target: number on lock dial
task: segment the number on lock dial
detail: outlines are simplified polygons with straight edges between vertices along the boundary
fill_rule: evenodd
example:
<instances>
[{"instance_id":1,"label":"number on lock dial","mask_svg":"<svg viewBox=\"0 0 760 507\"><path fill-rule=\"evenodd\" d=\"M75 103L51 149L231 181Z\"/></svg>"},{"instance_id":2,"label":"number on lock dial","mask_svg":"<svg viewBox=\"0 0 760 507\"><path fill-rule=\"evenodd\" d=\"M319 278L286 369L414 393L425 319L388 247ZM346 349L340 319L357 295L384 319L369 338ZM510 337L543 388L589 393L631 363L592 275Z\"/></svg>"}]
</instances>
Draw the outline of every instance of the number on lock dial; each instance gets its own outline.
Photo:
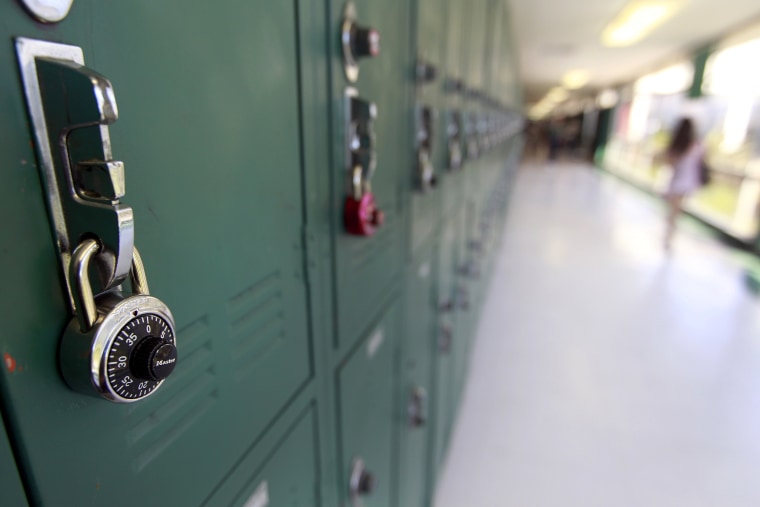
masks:
<instances>
[{"instance_id":1,"label":"number on lock dial","mask_svg":"<svg viewBox=\"0 0 760 507\"><path fill-rule=\"evenodd\" d=\"M127 399L141 398L151 393L174 369L177 357L172 328L162 317L151 313L146 313L134 317L121 328L108 353L107 373L109 386L118 395Z\"/></svg>"}]
</instances>

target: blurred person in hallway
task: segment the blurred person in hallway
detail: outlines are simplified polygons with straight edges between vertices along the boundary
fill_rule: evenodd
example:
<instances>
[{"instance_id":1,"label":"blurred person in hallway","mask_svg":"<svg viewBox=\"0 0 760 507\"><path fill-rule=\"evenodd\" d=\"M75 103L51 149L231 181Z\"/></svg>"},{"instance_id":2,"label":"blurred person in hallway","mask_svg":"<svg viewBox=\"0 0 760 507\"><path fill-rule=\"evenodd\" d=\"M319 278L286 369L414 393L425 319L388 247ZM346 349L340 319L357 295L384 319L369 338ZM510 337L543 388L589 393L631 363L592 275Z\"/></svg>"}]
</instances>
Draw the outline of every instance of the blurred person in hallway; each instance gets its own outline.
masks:
<instances>
[{"instance_id":1,"label":"blurred person in hallway","mask_svg":"<svg viewBox=\"0 0 760 507\"><path fill-rule=\"evenodd\" d=\"M548 161L556 161L562 146L564 129L563 128L563 120L554 117L547 125L547 135L549 147Z\"/></svg>"},{"instance_id":2,"label":"blurred person in hallway","mask_svg":"<svg viewBox=\"0 0 760 507\"><path fill-rule=\"evenodd\" d=\"M541 159L542 155L545 151L545 146L546 142L544 138L544 132L541 124L536 121L530 120L526 120L524 131L525 141L525 146L523 152L524 159L527 161L537 161Z\"/></svg>"},{"instance_id":3,"label":"blurred person in hallway","mask_svg":"<svg viewBox=\"0 0 760 507\"><path fill-rule=\"evenodd\" d=\"M696 137L696 132L693 121L685 117L680 119L672 135L670 143L665 153L665 160L672 168L672 176L664 197L668 205L664 243L665 250L670 252L676 227L676 221L682 210L682 204L684 199L703 185L701 170L704 153L704 148Z\"/></svg>"}]
</instances>

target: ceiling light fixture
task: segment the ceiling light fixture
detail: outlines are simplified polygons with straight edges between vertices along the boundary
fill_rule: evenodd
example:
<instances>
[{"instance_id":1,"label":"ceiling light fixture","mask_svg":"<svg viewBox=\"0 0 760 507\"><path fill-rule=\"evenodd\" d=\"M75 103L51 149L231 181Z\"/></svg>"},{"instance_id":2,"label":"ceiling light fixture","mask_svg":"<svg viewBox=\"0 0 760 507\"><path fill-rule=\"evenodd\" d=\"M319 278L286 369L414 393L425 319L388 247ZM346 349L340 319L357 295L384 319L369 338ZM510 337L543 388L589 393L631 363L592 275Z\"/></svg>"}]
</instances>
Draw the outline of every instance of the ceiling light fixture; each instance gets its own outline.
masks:
<instances>
[{"instance_id":1,"label":"ceiling light fixture","mask_svg":"<svg viewBox=\"0 0 760 507\"><path fill-rule=\"evenodd\" d=\"M569 96L568 92L562 87L557 86L551 89L547 94L544 99L545 100L551 103L558 103L562 102L568 98Z\"/></svg>"},{"instance_id":2,"label":"ceiling light fixture","mask_svg":"<svg viewBox=\"0 0 760 507\"><path fill-rule=\"evenodd\" d=\"M572 70L565 73L562 78L562 83L564 87L571 90L580 89L588 83L589 79L589 74L586 70L580 69L575 69L577 70Z\"/></svg>"},{"instance_id":3,"label":"ceiling light fixture","mask_svg":"<svg viewBox=\"0 0 760 507\"><path fill-rule=\"evenodd\" d=\"M655 28L674 15L683 2L677 0L653 1L644 1L630 2L620 13L604 30L602 34L602 41L605 46L612 47L623 47L632 45L644 38Z\"/></svg>"},{"instance_id":4,"label":"ceiling light fixture","mask_svg":"<svg viewBox=\"0 0 760 507\"><path fill-rule=\"evenodd\" d=\"M532 120L540 120L550 115L557 107L559 105L569 98L569 94L566 89L560 86L556 86L549 91L546 95L529 109L529 115Z\"/></svg>"}]
</instances>

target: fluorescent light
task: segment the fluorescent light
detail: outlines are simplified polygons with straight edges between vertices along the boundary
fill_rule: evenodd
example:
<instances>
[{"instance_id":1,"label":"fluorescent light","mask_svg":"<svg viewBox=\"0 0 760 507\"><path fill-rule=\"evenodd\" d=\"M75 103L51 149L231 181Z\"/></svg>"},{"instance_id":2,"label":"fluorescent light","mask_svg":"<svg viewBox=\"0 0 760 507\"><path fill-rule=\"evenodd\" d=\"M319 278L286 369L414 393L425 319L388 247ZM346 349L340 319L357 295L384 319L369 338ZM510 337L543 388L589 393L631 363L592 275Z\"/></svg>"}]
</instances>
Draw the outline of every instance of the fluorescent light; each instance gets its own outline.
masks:
<instances>
[{"instance_id":1,"label":"fluorescent light","mask_svg":"<svg viewBox=\"0 0 760 507\"><path fill-rule=\"evenodd\" d=\"M544 99L554 103L558 103L563 101L567 99L569 95L565 89L561 87L553 87L548 93Z\"/></svg>"},{"instance_id":2,"label":"fluorescent light","mask_svg":"<svg viewBox=\"0 0 760 507\"><path fill-rule=\"evenodd\" d=\"M609 47L622 47L632 45L647 36L654 28L663 23L675 13L682 3L676 0L669 1L635 1L627 5L621 12L604 30L602 34L602 43Z\"/></svg>"},{"instance_id":3,"label":"fluorescent light","mask_svg":"<svg viewBox=\"0 0 760 507\"><path fill-rule=\"evenodd\" d=\"M597 104L600 108L605 109L610 108L614 106L618 103L619 99L619 94L615 90L611 89L606 89L601 91L597 97Z\"/></svg>"},{"instance_id":4,"label":"fluorescent light","mask_svg":"<svg viewBox=\"0 0 760 507\"><path fill-rule=\"evenodd\" d=\"M634 87L636 94L655 94L666 95L679 93L685 91L691 86L694 75L694 65L690 62L683 62L650 74L643 76L635 82Z\"/></svg>"},{"instance_id":5,"label":"fluorescent light","mask_svg":"<svg viewBox=\"0 0 760 507\"><path fill-rule=\"evenodd\" d=\"M572 90L581 88L587 84L589 80L589 74L587 71L580 69L575 69L577 70L572 70L565 73L562 78L562 82L565 87Z\"/></svg>"},{"instance_id":6,"label":"fluorescent light","mask_svg":"<svg viewBox=\"0 0 760 507\"><path fill-rule=\"evenodd\" d=\"M530 108L529 115L533 120L541 119L547 116L555 110L557 106L566 100L569 96L568 92L561 85L553 88L540 100Z\"/></svg>"},{"instance_id":7,"label":"fluorescent light","mask_svg":"<svg viewBox=\"0 0 760 507\"><path fill-rule=\"evenodd\" d=\"M757 66L747 63L754 61L760 49L760 39L755 39L748 42L722 50L710 57L707 68L703 90L707 93L715 95L734 96L760 96L760 70Z\"/></svg>"}]
</instances>

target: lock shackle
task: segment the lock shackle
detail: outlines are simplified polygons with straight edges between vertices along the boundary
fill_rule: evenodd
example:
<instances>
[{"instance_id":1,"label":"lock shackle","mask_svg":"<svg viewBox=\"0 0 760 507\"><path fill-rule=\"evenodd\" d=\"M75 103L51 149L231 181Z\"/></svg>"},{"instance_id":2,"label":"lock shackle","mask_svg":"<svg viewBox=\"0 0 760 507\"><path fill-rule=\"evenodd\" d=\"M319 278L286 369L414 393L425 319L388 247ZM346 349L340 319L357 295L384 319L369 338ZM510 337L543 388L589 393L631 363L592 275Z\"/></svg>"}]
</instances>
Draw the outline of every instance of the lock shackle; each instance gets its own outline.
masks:
<instances>
[{"instance_id":1,"label":"lock shackle","mask_svg":"<svg viewBox=\"0 0 760 507\"><path fill-rule=\"evenodd\" d=\"M143 262L139 253L136 247L133 247L133 255L130 273L130 279L132 287L132 291L137 294L144 295L149 295L149 288Z\"/></svg>"},{"instance_id":2,"label":"lock shackle","mask_svg":"<svg viewBox=\"0 0 760 507\"><path fill-rule=\"evenodd\" d=\"M75 303L77 316L81 331L86 334L94 325L97 319L97 310L91 285L89 275L89 266L92 259L100 250L100 245L95 239L84 239L77 247L74 251L71 258L69 278L71 282L71 291Z\"/></svg>"},{"instance_id":3,"label":"lock shackle","mask_svg":"<svg viewBox=\"0 0 760 507\"><path fill-rule=\"evenodd\" d=\"M80 329L83 333L89 332L96 323L98 316L97 308L89 276L89 268L92 258L100 252L102 246L94 239L86 239L79 244L72 254L69 277L71 281L71 291L75 303ZM142 295L149 295L149 290L143 262L137 249L133 246L133 254L130 272L130 278L133 292Z\"/></svg>"}]
</instances>

